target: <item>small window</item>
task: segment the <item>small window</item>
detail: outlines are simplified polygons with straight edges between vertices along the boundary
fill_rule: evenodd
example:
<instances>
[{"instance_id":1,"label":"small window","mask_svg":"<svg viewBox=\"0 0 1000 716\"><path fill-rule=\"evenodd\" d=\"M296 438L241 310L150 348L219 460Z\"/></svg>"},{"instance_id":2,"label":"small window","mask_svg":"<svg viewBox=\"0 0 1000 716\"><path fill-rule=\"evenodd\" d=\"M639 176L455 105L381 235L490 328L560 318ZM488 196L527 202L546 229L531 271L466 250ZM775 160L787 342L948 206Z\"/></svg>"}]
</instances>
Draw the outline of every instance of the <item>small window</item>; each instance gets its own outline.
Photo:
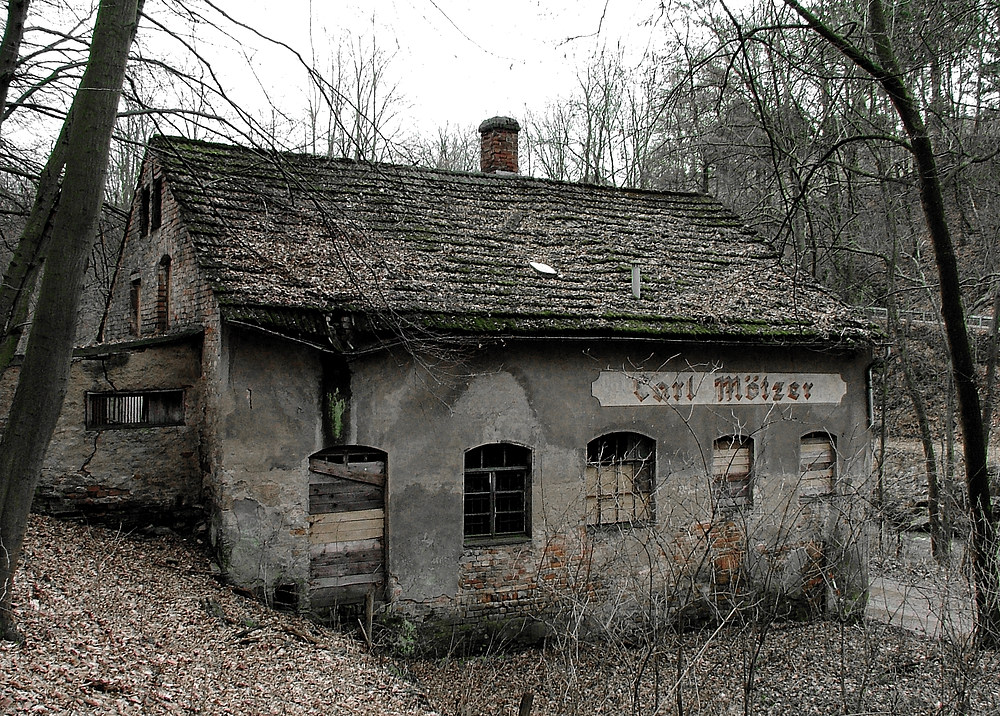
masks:
<instances>
[{"instance_id":1,"label":"small window","mask_svg":"<svg viewBox=\"0 0 1000 716\"><path fill-rule=\"evenodd\" d=\"M169 255L164 255L158 265L157 270L156 332L165 332L169 327L169 321L171 269L171 260Z\"/></svg>"},{"instance_id":2,"label":"small window","mask_svg":"<svg viewBox=\"0 0 1000 716\"><path fill-rule=\"evenodd\" d=\"M86 425L88 429L101 429L184 425L184 390L159 390L155 391L88 393L86 403Z\"/></svg>"},{"instance_id":3,"label":"small window","mask_svg":"<svg viewBox=\"0 0 1000 716\"><path fill-rule=\"evenodd\" d=\"M713 454L713 483L717 508L724 510L738 510L750 508L752 503L753 457L753 440L747 437L727 436L715 440Z\"/></svg>"},{"instance_id":4,"label":"small window","mask_svg":"<svg viewBox=\"0 0 1000 716\"><path fill-rule=\"evenodd\" d=\"M140 335L141 329L141 278L136 277L131 281L129 299L129 326L131 334L136 336Z\"/></svg>"},{"instance_id":5,"label":"small window","mask_svg":"<svg viewBox=\"0 0 1000 716\"><path fill-rule=\"evenodd\" d=\"M150 190L148 186L143 186L140 192L139 209L139 222L140 236L146 236L149 232L150 214L149 216Z\"/></svg>"},{"instance_id":6,"label":"small window","mask_svg":"<svg viewBox=\"0 0 1000 716\"><path fill-rule=\"evenodd\" d=\"M530 449L520 446L506 443L486 445L469 450L465 455L465 473L464 533L466 538L484 538L526 536L530 534Z\"/></svg>"},{"instance_id":7,"label":"small window","mask_svg":"<svg viewBox=\"0 0 1000 716\"><path fill-rule=\"evenodd\" d=\"M823 496L833 494L837 469L837 457L835 441L832 435L821 432L806 434L800 441L800 494L804 497Z\"/></svg>"},{"instance_id":8,"label":"small window","mask_svg":"<svg viewBox=\"0 0 1000 716\"><path fill-rule=\"evenodd\" d=\"M162 214L161 210L162 204L162 179L158 178L153 181L150 197L150 228L155 231L160 228L162 220Z\"/></svg>"},{"instance_id":9,"label":"small window","mask_svg":"<svg viewBox=\"0 0 1000 716\"><path fill-rule=\"evenodd\" d=\"M645 523L654 520L652 495L655 465L655 442L651 439L636 433L622 432L608 434L595 439L588 443L586 477L586 521L588 525L602 525L628 523Z\"/></svg>"}]
</instances>

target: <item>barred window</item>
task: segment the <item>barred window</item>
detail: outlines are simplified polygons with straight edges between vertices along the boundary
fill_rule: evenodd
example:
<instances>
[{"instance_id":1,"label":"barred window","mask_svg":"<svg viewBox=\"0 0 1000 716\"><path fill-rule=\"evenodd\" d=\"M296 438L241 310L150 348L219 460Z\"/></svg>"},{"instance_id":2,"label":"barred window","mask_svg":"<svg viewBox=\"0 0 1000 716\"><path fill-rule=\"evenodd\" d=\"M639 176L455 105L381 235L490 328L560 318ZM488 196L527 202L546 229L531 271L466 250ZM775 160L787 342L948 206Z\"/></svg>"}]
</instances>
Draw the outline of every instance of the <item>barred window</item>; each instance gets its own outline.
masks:
<instances>
[{"instance_id":1,"label":"barred window","mask_svg":"<svg viewBox=\"0 0 1000 716\"><path fill-rule=\"evenodd\" d=\"M149 391L90 393L86 394L86 428L91 429L106 429L184 425L184 390L178 389Z\"/></svg>"},{"instance_id":2,"label":"barred window","mask_svg":"<svg viewBox=\"0 0 1000 716\"><path fill-rule=\"evenodd\" d=\"M649 522L654 518L652 497L655 463L655 441L638 433L620 432L603 435L591 441L587 448L586 489L586 521L588 525L600 525Z\"/></svg>"},{"instance_id":3,"label":"barred window","mask_svg":"<svg viewBox=\"0 0 1000 716\"><path fill-rule=\"evenodd\" d=\"M508 443L499 443L480 446L465 452L465 486L464 533L466 538L506 537L530 534L530 496L531 452L528 448Z\"/></svg>"},{"instance_id":4,"label":"barred window","mask_svg":"<svg viewBox=\"0 0 1000 716\"><path fill-rule=\"evenodd\" d=\"M723 510L737 510L752 507L753 456L753 438L737 436L725 436L714 441L713 460L713 478L716 506Z\"/></svg>"}]
</instances>

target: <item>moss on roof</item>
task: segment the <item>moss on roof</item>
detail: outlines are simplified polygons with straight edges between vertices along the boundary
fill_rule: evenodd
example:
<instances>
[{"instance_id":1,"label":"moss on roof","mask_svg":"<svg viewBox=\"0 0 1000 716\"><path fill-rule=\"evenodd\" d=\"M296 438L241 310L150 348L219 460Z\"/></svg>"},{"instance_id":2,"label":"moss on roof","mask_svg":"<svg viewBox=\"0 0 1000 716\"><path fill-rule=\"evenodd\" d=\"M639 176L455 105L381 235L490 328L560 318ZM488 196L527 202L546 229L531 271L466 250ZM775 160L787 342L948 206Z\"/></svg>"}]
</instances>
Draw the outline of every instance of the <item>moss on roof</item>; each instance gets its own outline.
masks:
<instances>
[{"instance_id":1,"label":"moss on roof","mask_svg":"<svg viewBox=\"0 0 1000 716\"><path fill-rule=\"evenodd\" d=\"M740 339L850 343L870 338L865 321L806 276L789 276L774 250L713 198L695 193L643 191L550 181L518 176L452 172L266 151L170 137L154 137L150 144L194 243L201 266L230 318L289 333L323 335L325 315L356 311L383 320L396 314L434 330L497 334L608 333L617 335L704 336ZM632 294L632 267L641 269L641 299ZM540 274L529 262L551 265L556 275Z\"/></svg>"}]
</instances>

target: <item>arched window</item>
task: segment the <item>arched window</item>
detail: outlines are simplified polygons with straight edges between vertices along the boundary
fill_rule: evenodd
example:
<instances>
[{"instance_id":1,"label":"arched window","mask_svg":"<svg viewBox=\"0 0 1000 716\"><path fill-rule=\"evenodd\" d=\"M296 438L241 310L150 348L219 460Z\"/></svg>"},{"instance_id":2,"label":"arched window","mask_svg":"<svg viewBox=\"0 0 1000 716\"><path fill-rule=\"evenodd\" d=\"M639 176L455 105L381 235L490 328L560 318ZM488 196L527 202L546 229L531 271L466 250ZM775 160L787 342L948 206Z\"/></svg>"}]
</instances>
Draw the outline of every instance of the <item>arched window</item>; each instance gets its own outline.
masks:
<instances>
[{"instance_id":1,"label":"arched window","mask_svg":"<svg viewBox=\"0 0 1000 716\"><path fill-rule=\"evenodd\" d=\"M141 316L141 276L136 276L131 279L129 298L129 326L131 334L137 336L141 334L142 325Z\"/></svg>"},{"instance_id":2,"label":"arched window","mask_svg":"<svg viewBox=\"0 0 1000 716\"><path fill-rule=\"evenodd\" d=\"M752 506L753 456L753 438L732 435L719 438L714 442L713 457L713 485L717 509L726 511L745 509Z\"/></svg>"},{"instance_id":3,"label":"arched window","mask_svg":"<svg viewBox=\"0 0 1000 716\"><path fill-rule=\"evenodd\" d=\"M468 450L465 455L465 478L464 533L467 539L519 536L530 536L530 508L531 452L528 448L508 443L487 444Z\"/></svg>"},{"instance_id":4,"label":"arched window","mask_svg":"<svg viewBox=\"0 0 1000 716\"><path fill-rule=\"evenodd\" d=\"M654 517L652 493L655 470L655 441L640 434L627 432L605 434L589 442L587 449L586 486L586 524L591 525L600 525L650 522Z\"/></svg>"},{"instance_id":5,"label":"arched window","mask_svg":"<svg viewBox=\"0 0 1000 716\"><path fill-rule=\"evenodd\" d=\"M835 438L830 434L823 432L813 432L802 437L800 443L800 495L804 497L811 497L833 494L835 482L837 474L837 456Z\"/></svg>"},{"instance_id":6,"label":"arched window","mask_svg":"<svg viewBox=\"0 0 1000 716\"><path fill-rule=\"evenodd\" d=\"M171 272L171 260L169 255L164 255L160 261L157 268L156 330L159 332L165 332L169 327L170 292Z\"/></svg>"}]
</instances>

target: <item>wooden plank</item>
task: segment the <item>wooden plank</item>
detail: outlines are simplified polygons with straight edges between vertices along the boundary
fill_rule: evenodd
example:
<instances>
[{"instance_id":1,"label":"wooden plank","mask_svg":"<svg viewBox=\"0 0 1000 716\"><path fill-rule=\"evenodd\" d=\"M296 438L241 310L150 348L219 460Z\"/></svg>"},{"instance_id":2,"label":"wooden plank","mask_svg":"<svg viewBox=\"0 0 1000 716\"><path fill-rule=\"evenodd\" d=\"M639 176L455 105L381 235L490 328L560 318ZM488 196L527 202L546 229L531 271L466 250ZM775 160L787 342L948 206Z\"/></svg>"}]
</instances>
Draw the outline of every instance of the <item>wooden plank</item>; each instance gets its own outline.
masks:
<instances>
[{"instance_id":1,"label":"wooden plank","mask_svg":"<svg viewBox=\"0 0 1000 716\"><path fill-rule=\"evenodd\" d=\"M309 468L312 472L375 485L385 485L385 463L358 463L346 465L330 462L315 458L311 458Z\"/></svg>"},{"instance_id":2,"label":"wooden plank","mask_svg":"<svg viewBox=\"0 0 1000 716\"><path fill-rule=\"evenodd\" d=\"M339 577L331 577L316 579L310 579L310 589L322 589L337 588L361 584L370 585L380 584L383 580L383 575L380 571L375 573L358 575L350 575Z\"/></svg>"},{"instance_id":3,"label":"wooden plank","mask_svg":"<svg viewBox=\"0 0 1000 716\"><path fill-rule=\"evenodd\" d=\"M372 559L366 560L360 560L335 564L310 564L310 578L314 579L383 573L383 562L381 552Z\"/></svg>"},{"instance_id":4,"label":"wooden plank","mask_svg":"<svg viewBox=\"0 0 1000 716\"><path fill-rule=\"evenodd\" d=\"M345 479L332 478L321 482L311 482L309 486L309 514L317 514L363 510L380 508L384 506L384 486L363 483Z\"/></svg>"},{"instance_id":5,"label":"wooden plank","mask_svg":"<svg viewBox=\"0 0 1000 716\"><path fill-rule=\"evenodd\" d=\"M716 449L714 453L713 466L713 470L714 474L719 475L730 473L740 473L745 474L749 472L751 463L749 448L743 447L732 449Z\"/></svg>"},{"instance_id":6,"label":"wooden plank","mask_svg":"<svg viewBox=\"0 0 1000 716\"><path fill-rule=\"evenodd\" d=\"M384 509L380 507L379 508L338 513L329 513L309 516L309 521L312 526L328 524L338 524L376 519L380 520L384 518Z\"/></svg>"},{"instance_id":7,"label":"wooden plank","mask_svg":"<svg viewBox=\"0 0 1000 716\"><path fill-rule=\"evenodd\" d=\"M325 552L312 557L310 563L312 567L339 565L343 565L372 562L381 563L383 556L382 544L375 540L377 544L370 549L340 552ZM359 572L371 570L358 569Z\"/></svg>"},{"instance_id":8,"label":"wooden plank","mask_svg":"<svg viewBox=\"0 0 1000 716\"><path fill-rule=\"evenodd\" d=\"M346 541L381 538L384 532L383 521L379 519L375 520L330 524L314 525L310 532L310 542L314 544L326 542Z\"/></svg>"},{"instance_id":9,"label":"wooden plank","mask_svg":"<svg viewBox=\"0 0 1000 716\"><path fill-rule=\"evenodd\" d=\"M367 595L372 588L372 584L359 584L332 588L320 588L310 591L310 609L315 612L342 605L361 603L365 601ZM375 584L375 594L377 599L381 599L381 584Z\"/></svg>"},{"instance_id":10,"label":"wooden plank","mask_svg":"<svg viewBox=\"0 0 1000 716\"><path fill-rule=\"evenodd\" d=\"M310 558L313 559L325 554L337 554L383 548L383 543L381 539L369 539L349 541L341 541L316 544L310 545Z\"/></svg>"}]
</instances>

